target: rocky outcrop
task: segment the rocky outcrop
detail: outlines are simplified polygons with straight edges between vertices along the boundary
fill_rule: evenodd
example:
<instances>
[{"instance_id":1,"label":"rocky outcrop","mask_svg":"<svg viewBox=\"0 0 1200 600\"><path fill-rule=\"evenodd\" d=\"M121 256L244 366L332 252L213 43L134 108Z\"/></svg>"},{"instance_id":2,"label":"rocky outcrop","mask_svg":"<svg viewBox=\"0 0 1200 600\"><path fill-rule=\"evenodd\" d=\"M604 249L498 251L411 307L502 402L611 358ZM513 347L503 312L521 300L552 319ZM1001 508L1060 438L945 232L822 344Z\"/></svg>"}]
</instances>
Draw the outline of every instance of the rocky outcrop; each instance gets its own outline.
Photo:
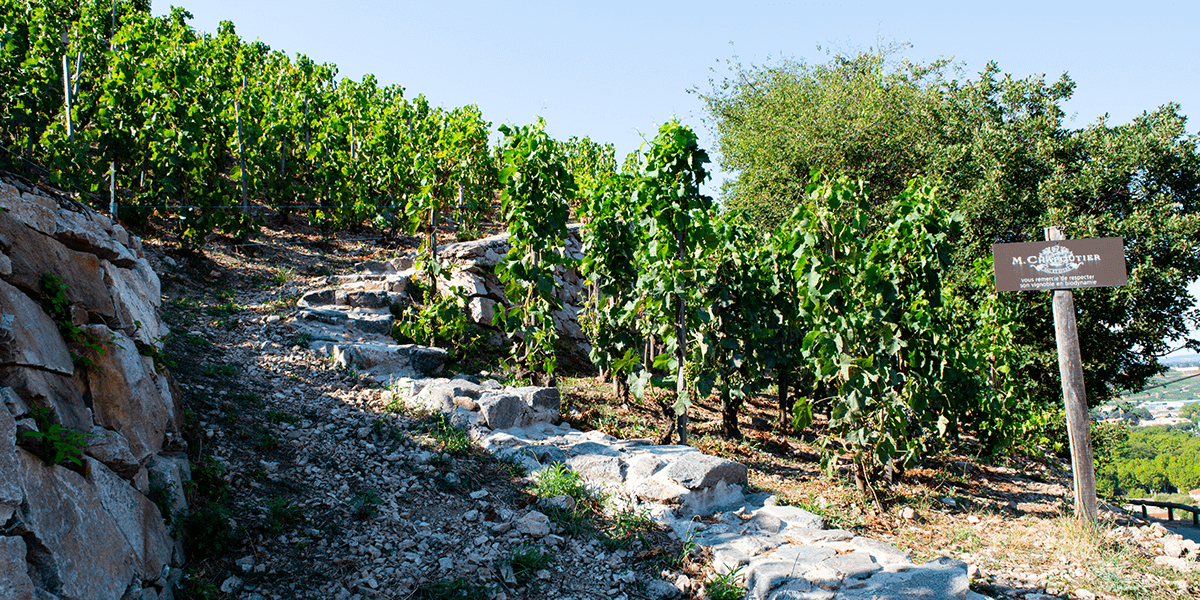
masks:
<instances>
[{"instance_id":1,"label":"rocky outcrop","mask_svg":"<svg viewBox=\"0 0 1200 600\"><path fill-rule=\"evenodd\" d=\"M510 249L507 232L482 239L439 246L438 254L451 270L445 283L456 288L467 298L471 320L482 327L491 328L496 303L506 303L504 287L495 274L495 267ZM558 297L562 308L553 314L557 331L561 339L587 353L589 341L578 321L578 315L584 304L584 281L576 270L559 268L555 273ZM568 225L568 235L564 250L569 258L578 261L584 259L579 224Z\"/></svg>"},{"instance_id":2,"label":"rocky outcrop","mask_svg":"<svg viewBox=\"0 0 1200 600\"><path fill-rule=\"evenodd\" d=\"M394 320L392 306L404 307L410 303L409 291L414 278L427 278L425 274L415 269L413 256L403 256L386 261L369 261L358 264L356 273L329 277L325 282L327 287L308 292L298 302L294 322L299 333L308 336L311 348L346 366L353 366L370 372L384 383L398 378L437 375L446 357L436 349L394 344L390 337ZM507 233L476 240L439 246L438 251L445 274L439 282L439 290L453 289L466 300L466 314L470 321L484 330L496 331L493 322L496 306L507 304L503 286L495 274L495 267L510 249ZM561 308L552 314L560 340L586 354L590 348L588 339L579 323L578 315L584 302L583 281L575 269L559 268L555 274ZM565 251L573 260L583 259L578 225L570 225Z\"/></svg>"},{"instance_id":3,"label":"rocky outcrop","mask_svg":"<svg viewBox=\"0 0 1200 600\"><path fill-rule=\"evenodd\" d=\"M76 599L169 598L181 559L159 508L147 496L150 480L181 488L190 471L178 440L182 414L167 373L154 363L166 331L158 313L161 300L159 279L145 259L139 240L103 215L13 178L0 177L0 398L5 406L0 409L0 598ZM165 510L187 510L182 494L175 494Z\"/></svg>"}]
</instances>

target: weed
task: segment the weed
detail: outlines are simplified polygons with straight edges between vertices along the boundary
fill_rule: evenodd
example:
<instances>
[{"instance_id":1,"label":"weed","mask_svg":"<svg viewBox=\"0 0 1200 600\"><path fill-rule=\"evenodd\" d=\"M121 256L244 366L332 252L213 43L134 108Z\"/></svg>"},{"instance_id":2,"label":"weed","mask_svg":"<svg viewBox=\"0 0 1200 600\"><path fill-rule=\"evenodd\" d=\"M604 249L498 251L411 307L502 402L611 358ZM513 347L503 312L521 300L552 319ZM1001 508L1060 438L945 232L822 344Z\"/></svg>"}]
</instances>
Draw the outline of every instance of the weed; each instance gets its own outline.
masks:
<instances>
[{"instance_id":1,"label":"weed","mask_svg":"<svg viewBox=\"0 0 1200 600\"><path fill-rule=\"evenodd\" d=\"M643 538L642 533L655 530L656 526L645 510L637 511L630 509L625 509L614 515L604 529L598 536L602 544L609 550L622 549L627 548L633 537Z\"/></svg>"},{"instance_id":2,"label":"weed","mask_svg":"<svg viewBox=\"0 0 1200 600\"><path fill-rule=\"evenodd\" d=\"M41 440L42 444L41 457L46 464L59 465L69 462L82 467L82 455L87 443L87 438L96 436L90 433L79 432L59 424L49 422L50 410L40 406L34 405L31 410L33 418L38 430L24 432L21 436Z\"/></svg>"},{"instance_id":3,"label":"weed","mask_svg":"<svg viewBox=\"0 0 1200 600\"><path fill-rule=\"evenodd\" d=\"M382 504L382 499L378 494L377 490L371 489L358 493L352 498L350 503L352 516L358 520L366 520L375 517L378 513L377 506Z\"/></svg>"},{"instance_id":4,"label":"weed","mask_svg":"<svg viewBox=\"0 0 1200 600\"><path fill-rule=\"evenodd\" d=\"M88 351L100 356L105 356L105 350L99 338L75 325L71 317L70 302L66 294L71 288L62 278L52 273L45 272L41 280L41 286L46 296L43 305L44 311L54 319L61 336L66 342L76 344L84 348L85 353L80 356L71 351L72 362L84 368L90 368L95 366L95 362L88 356Z\"/></svg>"},{"instance_id":5,"label":"weed","mask_svg":"<svg viewBox=\"0 0 1200 600\"><path fill-rule=\"evenodd\" d=\"M513 573L519 584L524 585L535 578L537 571L547 568L553 559L552 555L544 552L544 548L523 546L513 549L511 556L506 562L512 567Z\"/></svg>"},{"instance_id":6,"label":"weed","mask_svg":"<svg viewBox=\"0 0 1200 600\"><path fill-rule=\"evenodd\" d=\"M296 504L281 498L277 498L268 504L266 520L263 527L273 535L278 535L282 533L286 530L287 526L297 521L302 513L302 507Z\"/></svg>"},{"instance_id":7,"label":"weed","mask_svg":"<svg viewBox=\"0 0 1200 600\"><path fill-rule=\"evenodd\" d=\"M741 573L741 565L731 571L717 576L705 583L705 593L712 600L742 600L746 594L743 581L744 577Z\"/></svg>"},{"instance_id":8,"label":"weed","mask_svg":"<svg viewBox=\"0 0 1200 600\"><path fill-rule=\"evenodd\" d=\"M225 365L204 365L201 369L201 373L206 376L215 378L220 377L229 377L235 374L238 370L238 366L230 364Z\"/></svg>"},{"instance_id":9,"label":"weed","mask_svg":"<svg viewBox=\"0 0 1200 600\"><path fill-rule=\"evenodd\" d=\"M681 570L692 555L699 548L698 544L694 541L694 532L689 534L688 538L683 542L679 554L675 554L667 555L662 558L663 565L666 569L675 570Z\"/></svg>"},{"instance_id":10,"label":"weed","mask_svg":"<svg viewBox=\"0 0 1200 600\"><path fill-rule=\"evenodd\" d=\"M534 494L542 498L551 498L563 495L569 496L578 502L588 499L589 495L583 484L581 476L562 463L557 463L536 472Z\"/></svg>"},{"instance_id":11,"label":"weed","mask_svg":"<svg viewBox=\"0 0 1200 600\"><path fill-rule=\"evenodd\" d=\"M596 533L592 521L586 513L557 506L544 506L539 509L561 527L564 533L571 536L578 535L592 535Z\"/></svg>"},{"instance_id":12,"label":"weed","mask_svg":"<svg viewBox=\"0 0 1200 600\"><path fill-rule=\"evenodd\" d=\"M231 302L227 302L208 306L204 311L211 316L221 317L230 316L241 312L242 308L235 303Z\"/></svg>"},{"instance_id":13,"label":"weed","mask_svg":"<svg viewBox=\"0 0 1200 600\"><path fill-rule=\"evenodd\" d=\"M206 338L201 335L189 334L183 337L183 341L188 344L200 348L205 348L212 347L213 344Z\"/></svg>"},{"instance_id":14,"label":"weed","mask_svg":"<svg viewBox=\"0 0 1200 600\"><path fill-rule=\"evenodd\" d=\"M294 425L300 422L300 417L298 416L274 410L267 410L264 414L267 420L273 423L286 423Z\"/></svg>"},{"instance_id":15,"label":"weed","mask_svg":"<svg viewBox=\"0 0 1200 600\"><path fill-rule=\"evenodd\" d=\"M423 584L415 590L412 597L416 600L488 600L492 595L491 590L480 584L468 582L463 578L452 579Z\"/></svg>"},{"instance_id":16,"label":"weed","mask_svg":"<svg viewBox=\"0 0 1200 600\"><path fill-rule=\"evenodd\" d=\"M183 519L181 525L185 548L190 557L199 558L222 555L232 550L235 540L234 532L229 522L230 514L225 506L215 503L209 503L195 509Z\"/></svg>"},{"instance_id":17,"label":"weed","mask_svg":"<svg viewBox=\"0 0 1200 600\"><path fill-rule=\"evenodd\" d=\"M226 330L232 330L236 328L240 325L240 321L236 319L215 318L212 323L215 327L220 327Z\"/></svg>"},{"instance_id":18,"label":"weed","mask_svg":"<svg viewBox=\"0 0 1200 600\"><path fill-rule=\"evenodd\" d=\"M290 269L286 267L278 267L273 274L273 283L277 286L281 286L286 284L294 279L295 273Z\"/></svg>"},{"instance_id":19,"label":"weed","mask_svg":"<svg viewBox=\"0 0 1200 600\"><path fill-rule=\"evenodd\" d=\"M466 432L459 428L453 426L446 420L444 416L439 416L439 420L434 426L430 434L439 444L444 451L456 456L464 456L468 454L470 449L470 439Z\"/></svg>"},{"instance_id":20,"label":"weed","mask_svg":"<svg viewBox=\"0 0 1200 600\"><path fill-rule=\"evenodd\" d=\"M377 436L392 441L402 441L404 438L400 431L384 417L378 417L372 423L372 433Z\"/></svg>"},{"instance_id":21,"label":"weed","mask_svg":"<svg viewBox=\"0 0 1200 600\"><path fill-rule=\"evenodd\" d=\"M260 452L266 452L275 448L279 445L279 439L268 430L259 426L253 435L252 444L255 449Z\"/></svg>"}]
</instances>

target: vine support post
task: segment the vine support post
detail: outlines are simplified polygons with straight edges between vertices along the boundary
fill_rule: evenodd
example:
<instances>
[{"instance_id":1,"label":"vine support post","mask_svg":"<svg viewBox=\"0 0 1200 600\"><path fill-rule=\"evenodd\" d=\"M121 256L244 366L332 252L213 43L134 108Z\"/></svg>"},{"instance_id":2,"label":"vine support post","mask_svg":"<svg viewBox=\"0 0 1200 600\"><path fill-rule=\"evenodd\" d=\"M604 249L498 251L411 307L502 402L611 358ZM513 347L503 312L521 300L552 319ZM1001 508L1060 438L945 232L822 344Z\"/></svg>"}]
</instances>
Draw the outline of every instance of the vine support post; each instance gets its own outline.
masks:
<instances>
[{"instance_id":1,"label":"vine support post","mask_svg":"<svg viewBox=\"0 0 1200 600\"><path fill-rule=\"evenodd\" d=\"M677 363L676 368L676 428L681 445L688 445L688 414L686 397L687 391L687 385L685 372L686 348L686 298L681 292L676 298L677 307L675 328L676 340L675 354ZM686 254L684 246L686 241L686 232L681 230L676 232L677 259L681 265L686 259Z\"/></svg>"},{"instance_id":2,"label":"vine support post","mask_svg":"<svg viewBox=\"0 0 1200 600\"><path fill-rule=\"evenodd\" d=\"M1078 519L1093 522L1097 520L1097 505L1093 455L1089 427L1089 419L1072 291L1068 290L1053 290L1053 309L1056 339L1072 461L1075 495L1075 512ZM1046 227L1045 236L1048 241L1065 240L1061 227Z\"/></svg>"},{"instance_id":3,"label":"vine support post","mask_svg":"<svg viewBox=\"0 0 1200 600\"><path fill-rule=\"evenodd\" d=\"M437 244L438 240L437 229L438 212L436 196L430 209L430 228L428 236L429 256L429 264L431 284L431 297L435 297L437 293L437 276L436 272L437 250Z\"/></svg>"},{"instance_id":4,"label":"vine support post","mask_svg":"<svg viewBox=\"0 0 1200 600\"><path fill-rule=\"evenodd\" d=\"M109 170L109 186L110 198L109 211L113 221L117 221L118 217L118 209L116 197L115 176L115 162L110 161Z\"/></svg>"},{"instance_id":5,"label":"vine support post","mask_svg":"<svg viewBox=\"0 0 1200 600\"><path fill-rule=\"evenodd\" d=\"M71 79L70 75L69 58L65 52L62 59L63 78L66 127L69 141L73 144L74 140L73 124L71 115L72 109Z\"/></svg>"}]
</instances>

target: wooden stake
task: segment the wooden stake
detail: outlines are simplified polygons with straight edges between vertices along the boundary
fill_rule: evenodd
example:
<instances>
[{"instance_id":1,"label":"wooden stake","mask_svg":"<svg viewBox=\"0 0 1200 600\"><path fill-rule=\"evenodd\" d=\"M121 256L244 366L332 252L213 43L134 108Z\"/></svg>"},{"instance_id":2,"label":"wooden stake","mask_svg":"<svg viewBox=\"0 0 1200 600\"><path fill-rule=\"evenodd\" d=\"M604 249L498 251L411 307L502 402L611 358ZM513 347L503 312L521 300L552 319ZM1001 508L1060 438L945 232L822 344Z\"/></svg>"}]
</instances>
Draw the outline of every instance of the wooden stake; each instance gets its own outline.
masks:
<instances>
[{"instance_id":1,"label":"wooden stake","mask_svg":"<svg viewBox=\"0 0 1200 600\"><path fill-rule=\"evenodd\" d=\"M71 116L71 88L69 64L69 59L65 53L62 60L63 68L63 79L65 103L66 126L68 137L70 142L74 142L73 128Z\"/></svg>"},{"instance_id":2,"label":"wooden stake","mask_svg":"<svg viewBox=\"0 0 1200 600\"><path fill-rule=\"evenodd\" d=\"M1054 290L1053 295L1053 309L1055 324L1055 331L1071 452L1075 493L1075 512L1077 518L1091 522L1097 520L1097 507L1094 465L1089 426L1090 426L1072 292L1068 290ZM1053 241L1065 239L1060 227L1048 227L1045 231L1046 240Z\"/></svg>"}]
</instances>

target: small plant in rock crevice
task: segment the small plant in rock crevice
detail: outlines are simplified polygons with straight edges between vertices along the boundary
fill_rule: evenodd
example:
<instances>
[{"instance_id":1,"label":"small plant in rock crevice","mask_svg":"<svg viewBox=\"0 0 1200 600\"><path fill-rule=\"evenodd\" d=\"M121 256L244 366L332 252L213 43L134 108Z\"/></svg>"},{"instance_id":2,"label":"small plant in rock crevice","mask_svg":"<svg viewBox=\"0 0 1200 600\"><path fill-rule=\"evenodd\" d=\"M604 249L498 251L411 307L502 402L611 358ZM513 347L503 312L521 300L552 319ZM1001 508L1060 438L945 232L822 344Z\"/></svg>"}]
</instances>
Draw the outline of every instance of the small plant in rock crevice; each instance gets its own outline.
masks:
<instances>
[{"instance_id":1,"label":"small plant in rock crevice","mask_svg":"<svg viewBox=\"0 0 1200 600\"><path fill-rule=\"evenodd\" d=\"M273 535L278 535L282 533L293 523L299 519L303 511L302 507L283 498L276 498L267 505L267 514L264 522L264 526L267 531Z\"/></svg>"},{"instance_id":2,"label":"small plant in rock crevice","mask_svg":"<svg viewBox=\"0 0 1200 600\"><path fill-rule=\"evenodd\" d=\"M83 354L71 353L72 362L76 365L85 368L92 368L97 364L88 354L93 353L99 356L104 356L106 351L102 341L96 336L75 325L71 316L70 302L67 293L71 288L62 278L46 271L41 278L41 286L45 296L43 308L54 320L62 337L67 343L81 346L84 350Z\"/></svg>"},{"instance_id":3,"label":"small plant in rock crevice","mask_svg":"<svg viewBox=\"0 0 1200 600\"><path fill-rule=\"evenodd\" d=\"M367 520L377 516L378 512L377 506L381 505L383 501L376 490L372 489L360 492L353 497L350 502L352 516L358 520Z\"/></svg>"},{"instance_id":4,"label":"small plant in rock crevice","mask_svg":"<svg viewBox=\"0 0 1200 600\"><path fill-rule=\"evenodd\" d=\"M705 583L705 593L710 600L743 600L747 594L744 585L744 576L741 572L741 565L726 573L717 575Z\"/></svg>"},{"instance_id":5,"label":"small plant in rock crevice","mask_svg":"<svg viewBox=\"0 0 1200 600\"><path fill-rule=\"evenodd\" d=\"M489 600L492 596L492 591L484 585L468 582L464 577L451 580L442 580L435 582L422 584L413 592L412 599L417 600Z\"/></svg>"},{"instance_id":6,"label":"small plant in rock crevice","mask_svg":"<svg viewBox=\"0 0 1200 600\"><path fill-rule=\"evenodd\" d=\"M532 493L541 498L551 498L565 495L571 497L577 502L589 499L589 493L584 485L580 475L562 463L556 463L537 472L535 476L535 487Z\"/></svg>"},{"instance_id":7,"label":"small plant in rock crevice","mask_svg":"<svg viewBox=\"0 0 1200 600\"><path fill-rule=\"evenodd\" d=\"M31 413L38 430L23 432L22 436L42 441L40 456L47 465L64 465L69 462L77 466L82 466L83 451L87 444L87 439L95 434L80 432L50 421L50 410L36 405L31 408Z\"/></svg>"},{"instance_id":8,"label":"small plant in rock crevice","mask_svg":"<svg viewBox=\"0 0 1200 600\"><path fill-rule=\"evenodd\" d=\"M523 585L533 580L536 576L537 571L547 568L553 560L553 556L545 551L544 547L531 547L523 546L513 549L511 556L506 561L511 567L518 584Z\"/></svg>"}]
</instances>

